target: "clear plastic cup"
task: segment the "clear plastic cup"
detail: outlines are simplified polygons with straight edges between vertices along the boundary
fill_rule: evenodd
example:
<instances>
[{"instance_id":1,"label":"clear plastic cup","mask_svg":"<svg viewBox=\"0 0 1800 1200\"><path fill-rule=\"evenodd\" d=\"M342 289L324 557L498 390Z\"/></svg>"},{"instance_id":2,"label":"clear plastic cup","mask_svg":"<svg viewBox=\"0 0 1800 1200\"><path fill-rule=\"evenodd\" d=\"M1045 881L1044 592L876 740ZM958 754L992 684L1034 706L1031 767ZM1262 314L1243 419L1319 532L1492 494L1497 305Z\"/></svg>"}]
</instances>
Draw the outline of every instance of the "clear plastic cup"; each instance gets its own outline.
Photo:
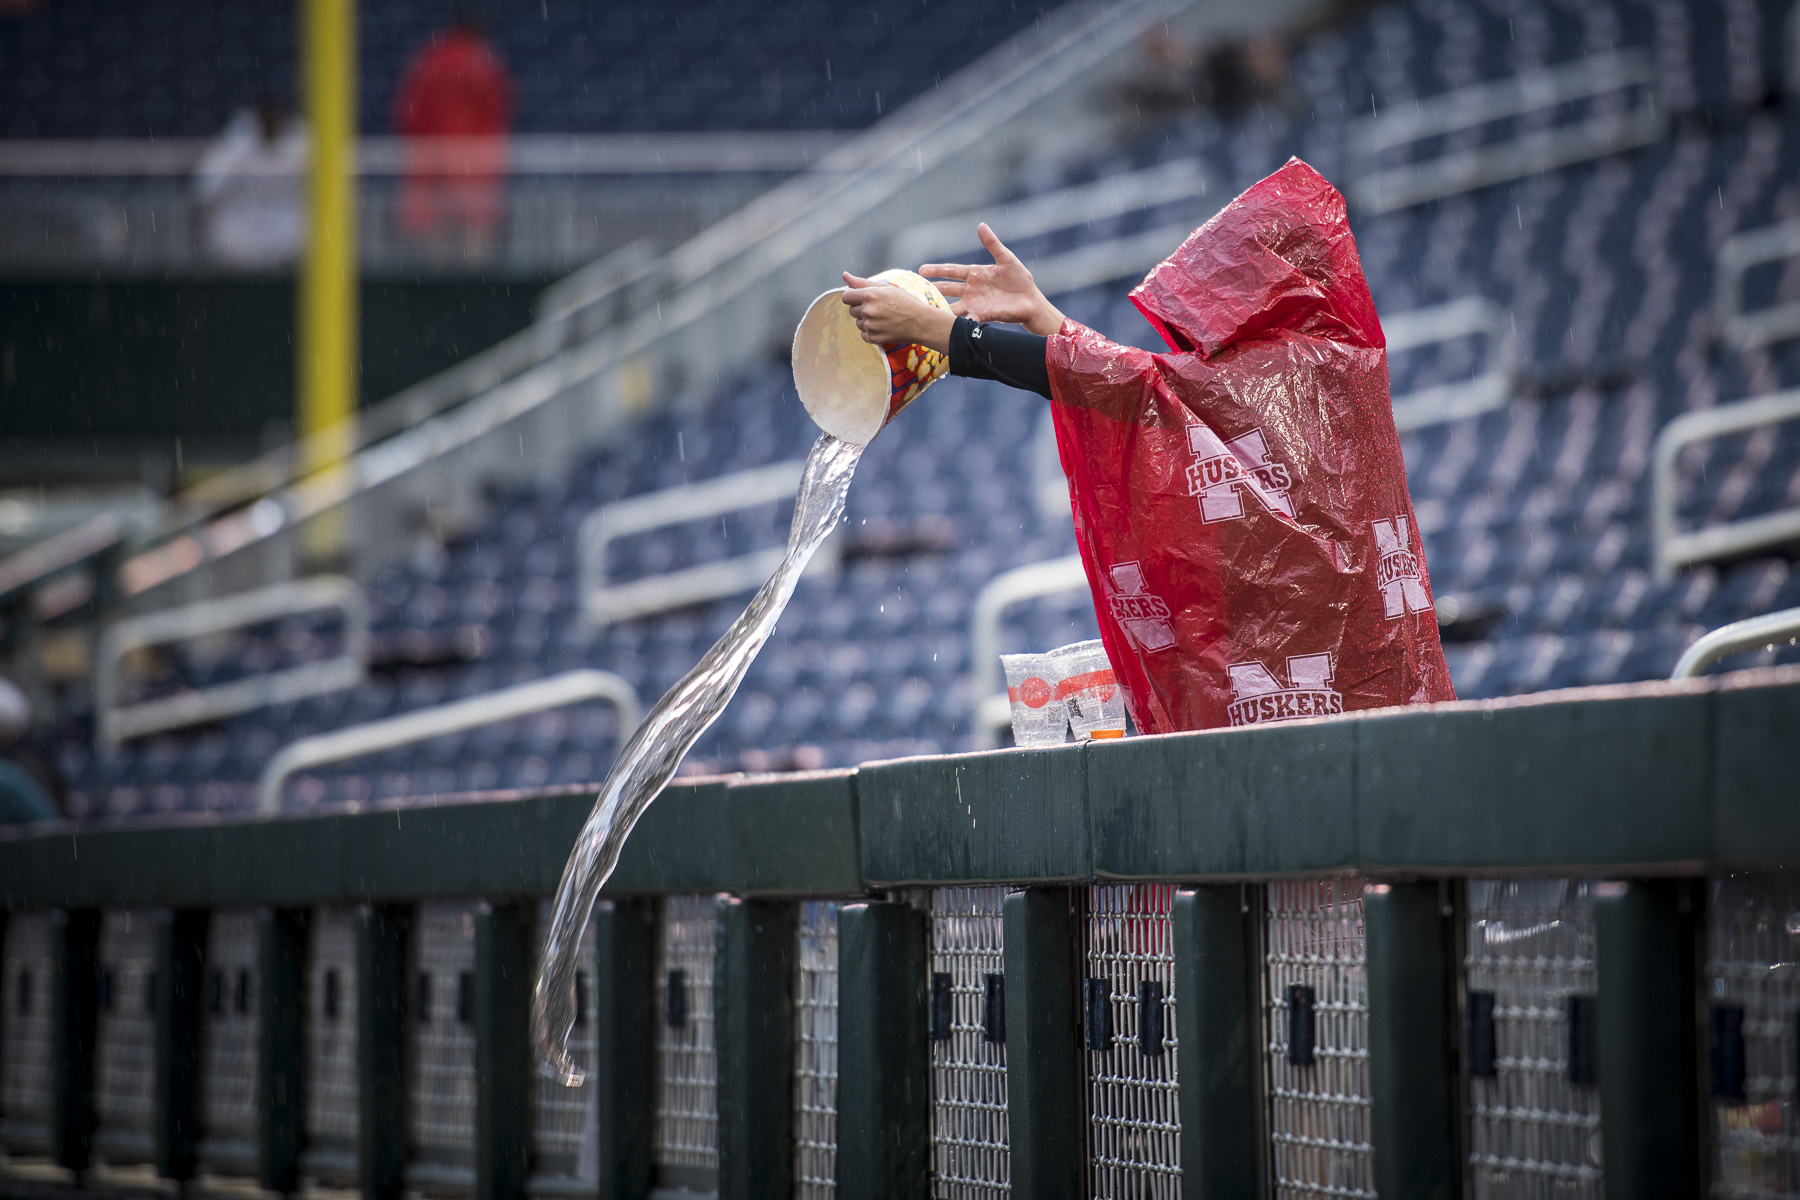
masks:
<instances>
[{"instance_id":1,"label":"clear plastic cup","mask_svg":"<svg viewBox=\"0 0 1800 1200\"><path fill-rule=\"evenodd\" d=\"M1126 718L1123 696L1101 641L1096 639L1060 647L1043 656L1054 661L1054 698L1062 703L1077 741L1124 737Z\"/></svg>"},{"instance_id":2,"label":"clear plastic cup","mask_svg":"<svg viewBox=\"0 0 1800 1200\"><path fill-rule=\"evenodd\" d=\"M1058 673L1061 663L1051 653L1001 655L1001 659L1007 680L1015 744L1022 747L1036 747L1062 744L1066 739L1069 722L1067 704L1056 699L1055 690L1061 677Z\"/></svg>"}]
</instances>

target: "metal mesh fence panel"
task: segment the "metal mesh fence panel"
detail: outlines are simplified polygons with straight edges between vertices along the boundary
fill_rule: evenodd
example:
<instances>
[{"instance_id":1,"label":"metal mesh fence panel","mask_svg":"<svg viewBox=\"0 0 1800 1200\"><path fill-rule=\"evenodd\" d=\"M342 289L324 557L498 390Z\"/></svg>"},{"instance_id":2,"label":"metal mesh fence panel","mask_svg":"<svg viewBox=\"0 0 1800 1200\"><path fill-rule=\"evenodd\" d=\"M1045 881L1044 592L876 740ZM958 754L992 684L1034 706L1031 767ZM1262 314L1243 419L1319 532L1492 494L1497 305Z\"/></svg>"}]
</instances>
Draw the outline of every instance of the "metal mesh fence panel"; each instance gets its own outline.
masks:
<instances>
[{"instance_id":1,"label":"metal mesh fence panel","mask_svg":"<svg viewBox=\"0 0 1800 1200\"><path fill-rule=\"evenodd\" d=\"M597 1139L597 1114L592 1108L596 1096L591 1080L574 1089L538 1074L536 1088L532 1138L538 1174L574 1178L585 1170L592 1176L598 1167L590 1149L587 1163L581 1162L585 1139ZM567 1040L568 1049L583 1073L593 1070L596 1049L593 976L590 968L581 968L576 972L576 1020ZM551 900L547 897L539 902L535 939L534 963L540 960L551 923ZM596 961L595 929L590 922L583 934L579 961L591 964Z\"/></svg>"},{"instance_id":2,"label":"metal mesh fence panel","mask_svg":"<svg viewBox=\"0 0 1800 1200\"><path fill-rule=\"evenodd\" d=\"M413 1042L411 1095L413 1142L418 1160L427 1167L472 1167L476 1101L474 1067L474 979L475 957L474 914L471 906L463 902L421 904L415 924L413 990L408 1006Z\"/></svg>"},{"instance_id":3,"label":"metal mesh fence panel","mask_svg":"<svg viewBox=\"0 0 1800 1200\"><path fill-rule=\"evenodd\" d=\"M255 912L246 910L218 910L212 916L208 936L203 1022L202 1118L207 1137L203 1150L210 1161L243 1169L252 1164L256 1122L257 1021L257 929Z\"/></svg>"},{"instance_id":4,"label":"metal mesh fence panel","mask_svg":"<svg viewBox=\"0 0 1800 1200\"><path fill-rule=\"evenodd\" d=\"M1094 1197L1172 1200L1181 1194L1174 974L1170 921L1173 885L1141 884L1090 887L1085 933L1084 1031L1086 1046L1090 1191Z\"/></svg>"},{"instance_id":5,"label":"metal mesh fence panel","mask_svg":"<svg viewBox=\"0 0 1800 1200\"><path fill-rule=\"evenodd\" d=\"M149 1154L154 1082L154 998L151 986L155 964L154 916L148 911L116 911L104 913L100 941L100 989L96 1044L96 1147L109 1162L141 1161Z\"/></svg>"},{"instance_id":6,"label":"metal mesh fence panel","mask_svg":"<svg viewBox=\"0 0 1800 1200\"><path fill-rule=\"evenodd\" d=\"M829 901L802 902L800 913L794 1075L796 1197L800 1200L827 1200L835 1195L838 959L837 904Z\"/></svg>"},{"instance_id":7,"label":"metal mesh fence panel","mask_svg":"<svg viewBox=\"0 0 1800 1200\"><path fill-rule=\"evenodd\" d=\"M307 1070L306 1123L309 1144L313 1149L354 1157L358 1138L358 1085L356 1055L357 1002L356 975L355 910L347 907L323 907L315 911L310 932L311 948L306 969L305 1006Z\"/></svg>"},{"instance_id":8,"label":"metal mesh fence panel","mask_svg":"<svg viewBox=\"0 0 1800 1200\"><path fill-rule=\"evenodd\" d=\"M4 1117L10 1138L24 1134L16 1125L37 1126L33 1136L46 1136L51 1103L51 1012L54 983L51 916L47 913L16 913L11 916L5 934L4 978L0 980L0 1097L0 1117Z\"/></svg>"},{"instance_id":9,"label":"metal mesh fence panel","mask_svg":"<svg viewBox=\"0 0 1800 1200\"><path fill-rule=\"evenodd\" d=\"M711 895L667 896L660 921L656 1001L657 1074L653 1140L654 1160L665 1182L705 1184L705 1175L717 1171L716 1063L712 985L716 935L716 898Z\"/></svg>"},{"instance_id":10,"label":"metal mesh fence panel","mask_svg":"<svg viewBox=\"0 0 1800 1200\"><path fill-rule=\"evenodd\" d=\"M932 1039L934 1194L947 1200L988 1200L1010 1194L1007 1088L1004 1040L990 1041L986 1021L988 978L1003 976L1002 919L1003 887L953 887L933 889L930 903L934 1025L941 1022Z\"/></svg>"},{"instance_id":11,"label":"metal mesh fence panel","mask_svg":"<svg viewBox=\"0 0 1800 1200\"><path fill-rule=\"evenodd\" d=\"M1368 1026L1361 880L1286 880L1268 885L1268 978L1267 1065L1275 1190L1278 1196L1374 1196L1367 1041ZM1297 1040L1290 1048L1290 1022L1302 1030L1312 1025L1311 1046Z\"/></svg>"},{"instance_id":12,"label":"metal mesh fence panel","mask_svg":"<svg viewBox=\"0 0 1800 1200\"><path fill-rule=\"evenodd\" d=\"M1595 954L1588 883L1578 879L1478 880L1469 881L1466 985L1472 1014L1482 996L1492 997L1493 1075L1468 1075L1470 1160L1476 1195L1481 1200L1598 1200L1601 1194L1598 1090L1570 1082L1568 1000L1596 991Z\"/></svg>"},{"instance_id":13,"label":"metal mesh fence panel","mask_svg":"<svg viewBox=\"0 0 1800 1200\"><path fill-rule=\"evenodd\" d=\"M1800 876L1739 877L1713 881L1709 918L1706 972L1711 997L1709 1019L1712 1026L1711 1113L1714 1155L1712 1194L1719 1197L1761 1198L1800 1195L1800 1114L1795 1114L1797 1025L1800 1015ZM1724 1026L1739 1022L1735 1039Z\"/></svg>"}]
</instances>

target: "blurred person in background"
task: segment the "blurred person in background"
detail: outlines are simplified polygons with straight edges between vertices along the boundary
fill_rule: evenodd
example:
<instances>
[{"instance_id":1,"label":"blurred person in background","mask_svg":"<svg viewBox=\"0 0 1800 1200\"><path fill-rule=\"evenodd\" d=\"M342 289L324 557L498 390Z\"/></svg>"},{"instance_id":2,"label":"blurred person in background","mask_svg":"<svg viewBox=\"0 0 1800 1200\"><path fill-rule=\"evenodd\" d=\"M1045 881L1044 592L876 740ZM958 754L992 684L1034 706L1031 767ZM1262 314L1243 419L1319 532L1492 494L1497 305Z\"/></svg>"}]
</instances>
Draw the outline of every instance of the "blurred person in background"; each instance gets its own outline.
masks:
<instances>
[{"instance_id":1,"label":"blurred person in background","mask_svg":"<svg viewBox=\"0 0 1800 1200\"><path fill-rule=\"evenodd\" d=\"M449 29L436 33L409 63L396 93L392 116L394 129L408 140L406 171L398 201L397 223L405 234L473 258L486 257L503 216L503 188L515 88L505 63L486 38L480 18L464 10Z\"/></svg>"},{"instance_id":2,"label":"blurred person in background","mask_svg":"<svg viewBox=\"0 0 1800 1200\"><path fill-rule=\"evenodd\" d=\"M53 760L29 736L31 721L31 705L22 691L8 680L0 677L0 825L59 819L62 815L63 782Z\"/></svg>"},{"instance_id":3,"label":"blurred person in background","mask_svg":"<svg viewBox=\"0 0 1800 1200\"><path fill-rule=\"evenodd\" d=\"M289 266L297 259L303 234L301 188L307 153L305 134L300 122L273 98L265 95L252 107L238 111L203 156L196 175L196 189L201 206L202 240L207 254L216 261L244 268L271 268Z\"/></svg>"}]
</instances>

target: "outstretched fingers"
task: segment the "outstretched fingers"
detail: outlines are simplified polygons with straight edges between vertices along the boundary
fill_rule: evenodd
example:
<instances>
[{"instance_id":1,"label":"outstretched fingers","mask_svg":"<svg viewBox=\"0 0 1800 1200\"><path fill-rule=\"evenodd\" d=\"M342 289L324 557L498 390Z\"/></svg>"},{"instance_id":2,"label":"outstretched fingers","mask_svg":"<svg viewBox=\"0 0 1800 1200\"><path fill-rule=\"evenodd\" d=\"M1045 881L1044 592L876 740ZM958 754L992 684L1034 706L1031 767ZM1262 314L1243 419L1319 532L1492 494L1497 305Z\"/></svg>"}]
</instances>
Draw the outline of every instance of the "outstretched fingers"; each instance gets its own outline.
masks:
<instances>
[{"instance_id":1,"label":"outstretched fingers","mask_svg":"<svg viewBox=\"0 0 1800 1200\"><path fill-rule=\"evenodd\" d=\"M931 279L966 280L977 267L965 264L929 263L920 266L918 274Z\"/></svg>"},{"instance_id":2,"label":"outstretched fingers","mask_svg":"<svg viewBox=\"0 0 1800 1200\"><path fill-rule=\"evenodd\" d=\"M997 265L1005 265L1019 263L1019 259L998 237L984 221L977 226L977 234L983 245L993 257Z\"/></svg>"}]
</instances>

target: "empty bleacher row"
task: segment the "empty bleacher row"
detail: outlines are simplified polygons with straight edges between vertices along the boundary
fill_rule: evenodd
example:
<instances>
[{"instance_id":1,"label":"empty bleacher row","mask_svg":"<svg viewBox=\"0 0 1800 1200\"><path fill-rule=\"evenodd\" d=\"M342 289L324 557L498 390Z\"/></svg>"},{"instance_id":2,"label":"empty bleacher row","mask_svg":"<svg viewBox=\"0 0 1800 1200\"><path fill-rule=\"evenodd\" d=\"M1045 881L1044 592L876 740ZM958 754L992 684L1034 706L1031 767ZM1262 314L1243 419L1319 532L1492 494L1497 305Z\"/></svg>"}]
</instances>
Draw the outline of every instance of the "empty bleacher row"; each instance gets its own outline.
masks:
<instances>
[{"instance_id":1,"label":"empty bleacher row","mask_svg":"<svg viewBox=\"0 0 1800 1200\"><path fill-rule=\"evenodd\" d=\"M528 133L658 132L696 130L861 128L901 105L1036 20L1044 5L1000 3L826 6L802 0L773 4L571 4L460 6L413 1L360 6L359 27L361 121L365 134L386 133L394 92L409 57L460 10L478 11L516 80L518 131ZM295 19L292 9L225 2L128 4L112 0L56 0L0 12L0 138L203 137L219 132L233 112L267 93L292 104L295 93Z\"/></svg>"},{"instance_id":2,"label":"empty bleacher row","mask_svg":"<svg viewBox=\"0 0 1800 1200\"><path fill-rule=\"evenodd\" d=\"M1651 57L1657 94L1677 119L1651 143L1427 203L1352 217L1375 300L1385 318L1477 296L1507 311L1515 358L1511 403L1482 415L1416 428L1402 438L1453 674L1464 699L1665 676L1701 630L1800 603L1800 578L1780 554L1690 568L1668 583L1655 582L1650 517L1651 444L1674 416L1800 384L1800 343L1739 350L1721 344L1711 303L1715 251L1733 234L1800 216L1800 104L1780 103L1780 62L1744 49L1743 29L1786 30L1784 5L1432 4L1387 5L1296 44L1291 75L1300 98L1226 119L1199 111L1125 147L1105 147L1031 174L1029 195L1184 159L1202 164L1217 204L1298 153L1341 182L1354 121L1440 92L1590 54L1637 49ZM239 717L212 731L154 738L114 754L94 751L73 723L63 752L75 812L86 815L248 806L259 764L289 739L584 665L618 672L650 701L693 665L742 608L742 596L595 629L578 617L577 527L603 502L799 456L813 437L781 364L768 364L693 402L672 403L559 479L498 496L490 520L441 548L386 568L371 584L379 674L367 687ZM1037 504L1032 479L1044 403L995 385L950 379L934 388L874 443L851 490L841 570L808 580L723 719L695 749L689 769L760 769L849 763L974 744L969 624L975 596L1000 571L1074 552L1068 519ZM617 732L609 710L577 708L390 752L297 780L287 802L300 806L594 780L610 760ZM1800 503L1800 429L1788 424L1714 440L1678 460L1683 520L1715 522ZM608 564L618 579L653 574L779 540L787 511L775 506L621 541ZM1080 590L1015 608L1002 648L1044 648L1094 634L1090 598ZM1469 377L1494 349L1468 337L1394 355L1394 394ZM1069 315L1126 342L1156 344L1118 280L1056 297ZM1166 225L1174 208L1152 206L1020 242L1027 262ZM327 638L297 622L222 663L326 653ZM1800 297L1800 271L1775 267L1747 280L1753 304ZM1534 116L1451 137L1484 146L1529 130ZM225 669L189 658L168 667L188 686ZM1792 660L1785 646L1738 657L1728 667Z\"/></svg>"}]
</instances>

